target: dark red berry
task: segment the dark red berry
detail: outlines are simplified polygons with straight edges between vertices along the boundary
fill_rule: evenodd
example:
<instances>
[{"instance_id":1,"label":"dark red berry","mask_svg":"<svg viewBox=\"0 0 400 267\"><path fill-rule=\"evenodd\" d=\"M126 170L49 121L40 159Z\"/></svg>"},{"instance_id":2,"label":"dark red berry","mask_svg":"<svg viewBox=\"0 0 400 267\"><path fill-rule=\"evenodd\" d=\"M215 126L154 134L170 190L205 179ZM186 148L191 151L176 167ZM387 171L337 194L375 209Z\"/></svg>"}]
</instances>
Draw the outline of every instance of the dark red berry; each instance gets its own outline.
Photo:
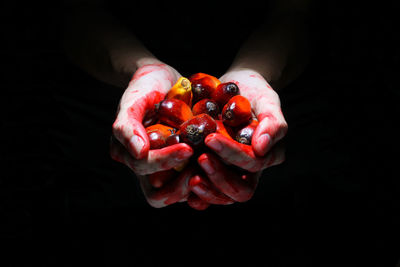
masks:
<instances>
[{"instance_id":1,"label":"dark red berry","mask_svg":"<svg viewBox=\"0 0 400 267\"><path fill-rule=\"evenodd\" d=\"M203 145L205 137L210 134L216 131L216 122L207 114L200 114L185 122L181 126L179 130L180 141L188 144L194 147L199 147Z\"/></svg>"},{"instance_id":2,"label":"dark red berry","mask_svg":"<svg viewBox=\"0 0 400 267\"><path fill-rule=\"evenodd\" d=\"M233 96L240 95L240 91L238 86L234 83L230 82L226 83L223 83L219 84L215 91L211 94L211 99L218 103L219 107L222 109L223 107Z\"/></svg>"},{"instance_id":3,"label":"dark red berry","mask_svg":"<svg viewBox=\"0 0 400 267\"><path fill-rule=\"evenodd\" d=\"M201 100L194 105L192 109L193 115L206 114L210 115L212 118L216 119L218 118L219 110L218 104L214 101L209 99L205 99Z\"/></svg>"}]
</instances>

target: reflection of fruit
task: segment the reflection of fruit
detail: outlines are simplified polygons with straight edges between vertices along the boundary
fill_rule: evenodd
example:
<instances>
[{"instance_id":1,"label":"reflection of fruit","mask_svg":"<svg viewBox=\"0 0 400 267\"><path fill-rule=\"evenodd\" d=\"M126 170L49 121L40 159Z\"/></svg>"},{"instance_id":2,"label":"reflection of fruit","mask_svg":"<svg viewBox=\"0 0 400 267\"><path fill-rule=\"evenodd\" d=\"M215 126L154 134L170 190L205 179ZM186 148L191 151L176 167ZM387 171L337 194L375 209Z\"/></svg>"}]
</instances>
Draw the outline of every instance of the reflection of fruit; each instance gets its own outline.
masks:
<instances>
[{"instance_id":1,"label":"reflection of fruit","mask_svg":"<svg viewBox=\"0 0 400 267\"><path fill-rule=\"evenodd\" d=\"M251 145L251 142L254 131L258 125L259 123L258 121L253 119L250 124L239 130L236 135L235 140L240 143L248 145Z\"/></svg>"},{"instance_id":2,"label":"reflection of fruit","mask_svg":"<svg viewBox=\"0 0 400 267\"><path fill-rule=\"evenodd\" d=\"M175 133L175 129L161 124L156 124L146 128L146 132L149 138L150 144L150 149L159 149L164 147L167 146L166 141L167 138L171 135Z\"/></svg>"},{"instance_id":3,"label":"reflection of fruit","mask_svg":"<svg viewBox=\"0 0 400 267\"><path fill-rule=\"evenodd\" d=\"M216 131L216 122L207 114L200 114L185 122L181 126L178 132L180 136L180 141L188 144L194 147L200 147L204 142L205 137L210 134Z\"/></svg>"},{"instance_id":4,"label":"reflection of fruit","mask_svg":"<svg viewBox=\"0 0 400 267\"><path fill-rule=\"evenodd\" d=\"M192 109L193 115L206 114L210 115L212 118L217 119L219 113L219 109L218 105L215 101L208 99L202 99L194 105Z\"/></svg>"},{"instance_id":5,"label":"reflection of fruit","mask_svg":"<svg viewBox=\"0 0 400 267\"><path fill-rule=\"evenodd\" d=\"M183 100L187 105L191 106L192 98L192 93L190 80L184 77L181 77L170 90L167 94L165 98L165 99L169 99L173 98Z\"/></svg>"},{"instance_id":6,"label":"reflection of fruit","mask_svg":"<svg viewBox=\"0 0 400 267\"><path fill-rule=\"evenodd\" d=\"M234 136L234 132L233 131L230 127L223 124L222 120L215 120L217 127L216 132L221 134L231 139L233 139L232 136Z\"/></svg>"},{"instance_id":7,"label":"reflection of fruit","mask_svg":"<svg viewBox=\"0 0 400 267\"><path fill-rule=\"evenodd\" d=\"M195 103L203 99L207 98L211 98L212 93L217 87L220 83L220 81L215 77L207 74L201 73L196 73L189 78L190 81L192 86L193 99L193 103Z\"/></svg>"},{"instance_id":8,"label":"reflection of fruit","mask_svg":"<svg viewBox=\"0 0 400 267\"><path fill-rule=\"evenodd\" d=\"M170 99L164 100L158 104L159 121L175 128L179 128L182 123L192 118L193 116L192 112L190 108L184 101L177 99Z\"/></svg>"},{"instance_id":9,"label":"reflection of fruit","mask_svg":"<svg viewBox=\"0 0 400 267\"><path fill-rule=\"evenodd\" d=\"M215 91L211 94L211 99L218 103L219 107L222 109L225 104L234 96L240 94L240 91L238 87L235 83L229 82L227 83L223 83L219 84Z\"/></svg>"},{"instance_id":10,"label":"reflection of fruit","mask_svg":"<svg viewBox=\"0 0 400 267\"><path fill-rule=\"evenodd\" d=\"M251 111L251 105L249 101L244 97L240 95L236 95L230 99L224 107L222 111L222 117L224 124L234 127L241 126L239 125L247 124L252 116Z\"/></svg>"}]
</instances>

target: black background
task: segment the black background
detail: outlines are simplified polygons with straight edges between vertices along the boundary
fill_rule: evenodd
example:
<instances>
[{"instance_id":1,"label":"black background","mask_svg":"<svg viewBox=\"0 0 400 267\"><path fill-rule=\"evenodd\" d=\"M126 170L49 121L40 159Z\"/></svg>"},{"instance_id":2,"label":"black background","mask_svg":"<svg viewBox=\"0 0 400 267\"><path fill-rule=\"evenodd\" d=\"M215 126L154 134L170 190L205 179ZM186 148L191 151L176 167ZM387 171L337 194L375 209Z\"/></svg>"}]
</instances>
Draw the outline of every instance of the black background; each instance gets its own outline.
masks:
<instances>
[{"instance_id":1,"label":"black background","mask_svg":"<svg viewBox=\"0 0 400 267\"><path fill-rule=\"evenodd\" d=\"M280 94L284 113L289 125L289 131L286 138L287 160L282 164L265 171L255 195L249 202L223 207L214 206L202 212L189 209L184 203L161 209L154 209L147 205L132 174L126 167L111 160L107 152L110 132L121 90L97 81L67 61L60 47L61 25L60 15L62 11L58 5L21 1L2 1L1 12L2 51L1 126L2 172L0 182L1 239L7 245L0 258L4 266L69 266L102 264L128 266L230 264L239 263L252 266L259 262L264 266L394 266L399 258L399 202L400 184L398 172L398 123L400 90L397 84L400 45L396 23L398 6L390 2L368 3L324 1L316 6L316 15L310 20L312 32L312 59L305 72ZM204 36L188 26L183 26L185 31L194 30L192 47L179 47L164 41L164 36L154 39L145 31L137 33L160 59L177 68L185 75L200 71L220 76L229 65L237 47L263 12L253 8L251 1L243 6L243 14L231 13L227 10L209 20L197 22L211 30L210 36L236 36L227 50L220 43L215 50L209 42L199 42ZM117 12L119 3L115 1L116 12L123 17L130 9ZM150 4L137 4L136 8L146 10ZM201 12L210 12L211 2ZM194 49L200 52L188 60ZM223 10L225 6L217 5L216 9ZM216 18L223 18L217 25Z\"/></svg>"}]
</instances>

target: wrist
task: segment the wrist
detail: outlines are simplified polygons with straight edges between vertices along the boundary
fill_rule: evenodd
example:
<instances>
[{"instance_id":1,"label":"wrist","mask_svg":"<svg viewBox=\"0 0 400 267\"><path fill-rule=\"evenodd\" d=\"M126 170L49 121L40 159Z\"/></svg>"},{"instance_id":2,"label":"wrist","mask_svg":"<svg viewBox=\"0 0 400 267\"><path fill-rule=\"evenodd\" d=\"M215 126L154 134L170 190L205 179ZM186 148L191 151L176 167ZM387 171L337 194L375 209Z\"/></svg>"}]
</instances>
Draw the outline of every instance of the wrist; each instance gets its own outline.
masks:
<instances>
[{"instance_id":1,"label":"wrist","mask_svg":"<svg viewBox=\"0 0 400 267\"><path fill-rule=\"evenodd\" d=\"M112 60L112 64L114 71L117 75L117 76L121 78L121 83L125 84L123 87L129 83L135 73L139 68L147 65L156 64L162 64L163 62L152 56L145 55L139 57L135 55L126 55L123 57L114 57Z\"/></svg>"},{"instance_id":2,"label":"wrist","mask_svg":"<svg viewBox=\"0 0 400 267\"><path fill-rule=\"evenodd\" d=\"M269 84L270 84L270 82L264 73L254 68L249 68L238 66L236 66L231 68L219 79L224 82L228 82L234 80L240 82L248 80L250 78L258 78L258 80L263 80Z\"/></svg>"}]
</instances>

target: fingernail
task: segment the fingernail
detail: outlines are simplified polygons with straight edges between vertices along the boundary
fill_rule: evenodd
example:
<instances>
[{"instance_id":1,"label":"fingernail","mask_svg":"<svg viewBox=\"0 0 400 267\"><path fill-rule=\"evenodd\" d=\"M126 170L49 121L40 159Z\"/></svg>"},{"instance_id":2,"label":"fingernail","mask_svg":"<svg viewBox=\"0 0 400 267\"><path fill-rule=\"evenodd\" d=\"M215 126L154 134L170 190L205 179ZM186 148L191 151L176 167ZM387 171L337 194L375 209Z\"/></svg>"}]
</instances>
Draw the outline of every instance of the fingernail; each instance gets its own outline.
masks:
<instances>
[{"instance_id":1,"label":"fingernail","mask_svg":"<svg viewBox=\"0 0 400 267\"><path fill-rule=\"evenodd\" d=\"M218 141L216 140L212 140L210 141L206 144L214 150L214 151L219 152L221 151L223 147L222 148L222 144Z\"/></svg>"},{"instance_id":2,"label":"fingernail","mask_svg":"<svg viewBox=\"0 0 400 267\"><path fill-rule=\"evenodd\" d=\"M214 167L211 163L210 160L206 159L204 159L199 162L199 163L204 170L208 175L212 175L216 172Z\"/></svg>"},{"instance_id":3,"label":"fingernail","mask_svg":"<svg viewBox=\"0 0 400 267\"><path fill-rule=\"evenodd\" d=\"M187 159L192 155L192 151L188 150L184 149L186 150L179 150L177 154L176 158L178 161L182 161Z\"/></svg>"},{"instance_id":4,"label":"fingernail","mask_svg":"<svg viewBox=\"0 0 400 267\"><path fill-rule=\"evenodd\" d=\"M139 158L141 155L143 149L145 145L145 143L143 139L139 136L137 135L133 135L130 141L130 144L132 151L135 155L133 155L137 158Z\"/></svg>"},{"instance_id":5,"label":"fingernail","mask_svg":"<svg viewBox=\"0 0 400 267\"><path fill-rule=\"evenodd\" d=\"M193 177L189 180L189 186L192 187L196 186L202 183L200 176L197 175Z\"/></svg>"}]
</instances>

